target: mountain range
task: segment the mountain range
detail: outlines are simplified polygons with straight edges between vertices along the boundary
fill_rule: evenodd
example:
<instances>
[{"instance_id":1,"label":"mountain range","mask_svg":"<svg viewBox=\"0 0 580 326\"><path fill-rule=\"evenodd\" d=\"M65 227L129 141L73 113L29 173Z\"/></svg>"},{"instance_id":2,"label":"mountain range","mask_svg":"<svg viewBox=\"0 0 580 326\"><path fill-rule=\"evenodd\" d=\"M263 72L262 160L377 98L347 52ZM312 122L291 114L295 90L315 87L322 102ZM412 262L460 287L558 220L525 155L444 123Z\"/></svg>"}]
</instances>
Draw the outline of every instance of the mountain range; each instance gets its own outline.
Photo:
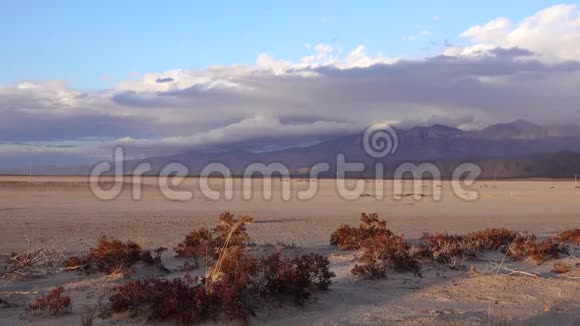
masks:
<instances>
[{"instance_id":1,"label":"mountain range","mask_svg":"<svg viewBox=\"0 0 580 326\"><path fill-rule=\"evenodd\" d=\"M471 162L481 166L483 178L519 178L540 177L567 178L580 173L580 128L576 126L543 126L522 120L509 123L497 124L478 130L464 130L439 124L426 127L414 127L406 129L395 129L398 143L397 152L382 158L374 158L366 153L363 146L363 133L342 136L313 145L259 153L236 149L224 151L188 151L175 155L126 161L124 174L131 174L136 166L146 161L152 164L152 170L146 174L159 174L162 168L169 163L177 162L187 166L190 175L199 175L203 168L209 163L219 162L227 166L234 175L240 175L249 164L256 162L267 164L275 162L283 163L292 175L298 176L307 175L314 165L321 162L328 162L331 167L329 171L320 174L321 177L330 177L336 174L337 155L343 154L347 162L363 162L366 170L349 174L346 177L369 177L374 176L375 163L382 163L385 168L384 177L393 176L395 168L402 162L411 162L417 164L424 162L433 163L439 167L444 177L449 177L455 166L463 162ZM91 168L87 166L47 167L35 168L35 174L69 174L87 175ZM0 172L25 174L28 172L12 169Z\"/></svg>"}]
</instances>

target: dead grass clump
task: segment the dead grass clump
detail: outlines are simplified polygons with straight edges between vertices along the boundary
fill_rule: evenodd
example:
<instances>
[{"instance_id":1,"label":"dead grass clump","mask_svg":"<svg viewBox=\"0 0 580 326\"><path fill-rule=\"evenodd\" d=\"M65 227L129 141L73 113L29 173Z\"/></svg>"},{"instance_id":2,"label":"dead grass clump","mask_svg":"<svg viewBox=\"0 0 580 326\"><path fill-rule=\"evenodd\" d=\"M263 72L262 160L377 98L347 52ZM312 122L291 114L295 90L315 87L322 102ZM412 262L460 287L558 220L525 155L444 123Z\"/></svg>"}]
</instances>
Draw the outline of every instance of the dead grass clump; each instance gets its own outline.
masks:
<instances>
[{"instance_id":1,"label":"dead grass clump","mask_svg":"<svg viewBox=\"0 0 580 326\"><path fill-rule=\"evenodd\" d=\"M185 240L179 244L174 249L178 256L185 257L200 258L209 257L215 259L219 258L219 254L229 236L229 245L234 246L244 246L248 244L250 239L246 231L246 224L254 220L250 217L240 217L238 220L232 213L226 212L219 215L219 223L211 230L204 227L193 231L186 235Z\"/></svg>"},{"instance_id":2,"label":"dead grass clump","mask_svg":"<svg viewBox=\"0 0 580 326\"><path fill-rule=\"evenodd\" d=\"M351 271L354 275L365 278L376 279L385 278L388 270L393 269L399 272L412 272L417 276L421 276L420 271L421 266L419 262L411 253L411 246L405 242L403 236L388 236L383 234L362 241L361 245L363 252L358 264Z\"/></svg>"},{"instance_id":3,"label":"dead grass clump","mask_svg":"<svg viewBox=\"0 0 580 326\"><path fill-rule=\"evenodd\" d=\"M496 250L508 245L514 241L518 237L519 233L505 228L489 228L484 230L475 232L470 232L465 236L465 240L468 246L473 249L477 251L492 250Z\"/></svg>"},{"instance_id":4,"label":"dead grass clump","mask_svg":"<svg viewBox=\"0 0 580 326\"><path fill-rule=\"evenodd\" d=\"M507 249L507 255L515 260L519 260L528 257L530 258L539 264L543 263L546 259L553 258L559 258L560 254L569 254L568 247L562 242L554 238L552 238L539 242L534 235L524 234L526 235L521 235L516 238Z\"/></svg>"},{"instance_id":5,"label":"dead grass clump","mask_svg":"<svg viewBox=\"0 0 580 326\"><path fill-rule=\"evenodd\" d=\"M53 316L62 312L66 312L70 309L71 305L71 301L70 297L61 295L65 290L61 285L48 294L41 297L35 300L28 305L26 309L27 312L50 312Z\"/></svg>"},{"instance_id":6,"label":"dead grass clump","mask_svg":"<svg viewBox=\"0 0 580 326\"><path fill-rule=\"evenodd\" d=\"M19 253L14 252L8 257L0 271L0 278L20 279L28 277L43 276L47 274L62 263L63 259L63 255L61 251L42 249L32 249L30 241L27 238L27 249Z\"/></svg>"},{"instance_id":7,"label":"dead grass clump","mask_svg":"<svg viewBox=\"0 0 580 326\"><path fill-rule=\"evenodd\" d=\"M372 238L381 235L387 236L388 237L394 235L390 230L386 228L386 221L379 220L378 214L374 213L368 214L362 213L360 218L361 222L358 228L347 225L340 226L336 231L331 234L330 244L338 247L343 250L356 250L361 248L361 242L366 239Z\"/></svg>"},{"instance_id":8,"label":"dead grass clump","mask_svg":"<svg viewBox=\"0 0 580 326\"><path fill-rule=\"evenodd\" d=\"M160 256L163 249L156 250L156 257L152 257L150 250L142 250L139 245L131 241L123 242L117 239L110 239L103 236L98 240L96 248L90 248L88 253L84 256L79 257L75 256L65 261L64 265L69 270L80 270L88 273L97 272L104 272L108 274L119 272L123 273L129 271L134 264L139 261L143 261L150 264L161 263Z\"/></svg>"},{"instance_id":9,"label":"dead grass clump","mask_svg":"<svg viewBox=\"0 0 580 326\"><path fill-rule=\"evenodd\" d=\"M579 245L580 243L580 229L572 229L559 233L556 237L557 239L563 242L570 242Z\"/></svg>"}]
</instances>

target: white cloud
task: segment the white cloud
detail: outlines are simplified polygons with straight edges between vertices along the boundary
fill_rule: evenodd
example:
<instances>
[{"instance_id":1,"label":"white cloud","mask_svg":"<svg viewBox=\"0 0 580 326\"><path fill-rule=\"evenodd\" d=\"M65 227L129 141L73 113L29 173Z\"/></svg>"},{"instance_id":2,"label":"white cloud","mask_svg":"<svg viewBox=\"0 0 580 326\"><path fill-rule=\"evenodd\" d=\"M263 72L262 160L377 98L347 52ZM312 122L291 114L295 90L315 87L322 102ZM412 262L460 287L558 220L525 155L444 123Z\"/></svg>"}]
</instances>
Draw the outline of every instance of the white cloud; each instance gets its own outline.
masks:
<instances>
[{"instance_id":1,"label":"white cloud","mask_svg":"<svg viewBox=\"0 0 580 326\"><path fill-rule=\"evenodd\" d=\"M460 35L470 40L473 44L460 49L456 48L449 49L446 54L472 55L481 51L498 47L510 48L517 47L535 52L538 59L547 62L555 62L569 60L578 60L580 56L580 13L576 5L570 4L562 4L547 8L516 23L507 18L497 18L484 25L478 25L470 28Z\"/></svg>"}]
</instances>

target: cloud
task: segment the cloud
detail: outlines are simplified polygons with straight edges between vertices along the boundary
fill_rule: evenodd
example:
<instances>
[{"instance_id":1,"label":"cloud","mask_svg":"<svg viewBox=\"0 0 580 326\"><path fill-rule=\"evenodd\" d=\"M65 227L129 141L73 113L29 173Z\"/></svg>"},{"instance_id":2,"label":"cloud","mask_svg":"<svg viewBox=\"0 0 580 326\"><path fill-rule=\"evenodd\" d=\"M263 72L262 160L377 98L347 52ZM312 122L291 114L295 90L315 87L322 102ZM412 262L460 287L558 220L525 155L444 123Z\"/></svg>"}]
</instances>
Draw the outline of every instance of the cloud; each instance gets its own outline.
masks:
<instances>
[{"instance_id":1,"label":"cloud","mask_svg":"<svg viewBox=\"0 0 580 326\"><path fill-rule=\"evenodd\" d=\"M485 24L472 27L460 35L468 40L473 44L463 47L451 47L445 54L471 56L498 47L510 48L517 47L529 50L537 54L537 59L546 62L559 62L569 60L578 60L580 56L580 13L576 5L570 4L561 4L544 9L531 16L526 18L519 22L515 22L503 17L495 19Z\"/></svg>"},{"instance_id":2,"label":"cloud","mask_svg":"<svg viewBox=\"0 0 580 326\"><path fill-rule=\"evenodd\" d=\"M524 118L540 123L553 124L580 121L580 94L577 90L580 80L580 62L573 60L578 47L578 13L575 6L554 6L516 23L504 18L470 28L462 35L473 42L467 46L450 45L441 55L419 60L409 60L368 53L363 45L346 53L328 44L309 45L308 55L298 61L282 60L265 53L258 55L254 65L215 66L196 70L180 69L144 74L140 78L122 82L112 89L97 91L77 91L62 81L24 82L0 87L0 131L3 136L0 146L0 157L21 157L34 155L84 157L110 156L110 147L122 144L134 155L157 155L194 149L233 148L250 144L267 148L308 143L360 131L370 123L388 120L407 125L440 122L453 126L471 127Z\"/></svg>"}]
</instances>

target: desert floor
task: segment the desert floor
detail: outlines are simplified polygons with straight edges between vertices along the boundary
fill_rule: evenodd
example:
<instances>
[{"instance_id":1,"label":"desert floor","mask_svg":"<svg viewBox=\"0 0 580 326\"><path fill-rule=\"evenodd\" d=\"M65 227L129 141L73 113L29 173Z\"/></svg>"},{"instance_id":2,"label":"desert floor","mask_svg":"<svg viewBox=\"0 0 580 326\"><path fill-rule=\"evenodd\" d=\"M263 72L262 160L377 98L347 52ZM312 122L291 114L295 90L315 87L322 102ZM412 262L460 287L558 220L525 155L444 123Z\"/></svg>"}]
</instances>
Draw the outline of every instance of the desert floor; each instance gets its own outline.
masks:
<instances>
[{"instance_id":1,"label":"desert floor","mask_svg":"<svg viewBox=\"0 0 580 326\"><path fill-rule=\"evenodd\" d=\"M379 193L372 182L366 182L362 195L350 200L340 197L335 180L273 180L272 199L263 199L264 190L259 181L253 184L250 200L242 198L242 180L233 180L233 199L211 200L203 195L197 178L188 178L175 189L193 191L192 200L179 201L166 199L155 178L146 178L138 186L127 181L120 196L113 200L100 200L91 192L86 177L26 177L4 176L0 178L0 255L25 250L28 238L34 248L48 248L69 255L88 249L101 234L131 240L147 248L176 245L194 227L214 224L219 213L225 211L254 217L256 221L247 228L253 240L259 244L294 244L287 252L317 252L329 256L332 270L337 274L330 291L319 293L317 301L304 307L285 304L279 309L262 309L251 322L255 324L290 325L300 324L369 325L402 323L412 325L435 324L475 324L580 325L580 268L561 276L550 273L553 260L538 266L528 262L506 263L507 268L543 275L539 277L513 275L491 263L503 257L466 261L467 266L474 265L482 273L472 273L437 265L424 265L422 279L403 273L391 273L386 281L355 280L350 273L356 253L340 251L328 245L329 235L341 224L357 224L361 212L378 212L394 232L404 234L408 239L417 240L425 232L463 233L490 227L506 227L514 230L531 232L543 238L566 229L580 227L580 189L576 189L573 181L536 180L516 181L480 181L468 188L479 193L479 200L467 201L458 198L447 181L440 187L427 182L413 190L412 181L405 181L404 199L394 200L392 180L382 187L385 198L379 200L373 197ZM84 306L94 304L109 288L123 281L109 276L97 275L89 277L74 273L57 271L49 275L21 280L0 279L0 295L17 303L12 307L0 307L0 325L31 324L77 325ZM40 292L62 283L74 301L72 312L66 316L41 318L24 316L24 304ZM296 198L297 192L316 185L319 189L313 199L301 200ZM97 320L96 325L140 323L144 320ZM564 259L572 265L579 263L580 249L572 245L572 256ZM183 263L169 253L163 257L167 266L178 266ZM222 179L213 179L209 182L212 189L223 192L225 185ZM281 199L284 186L291 188L292 200ZM135 189L142 189L142 197L139 201L132 198ZM435 201L432 194L442 190L442 200ZM421 199L414 199L413 194L420 195Z\"/></svg>"}]
</instances>

